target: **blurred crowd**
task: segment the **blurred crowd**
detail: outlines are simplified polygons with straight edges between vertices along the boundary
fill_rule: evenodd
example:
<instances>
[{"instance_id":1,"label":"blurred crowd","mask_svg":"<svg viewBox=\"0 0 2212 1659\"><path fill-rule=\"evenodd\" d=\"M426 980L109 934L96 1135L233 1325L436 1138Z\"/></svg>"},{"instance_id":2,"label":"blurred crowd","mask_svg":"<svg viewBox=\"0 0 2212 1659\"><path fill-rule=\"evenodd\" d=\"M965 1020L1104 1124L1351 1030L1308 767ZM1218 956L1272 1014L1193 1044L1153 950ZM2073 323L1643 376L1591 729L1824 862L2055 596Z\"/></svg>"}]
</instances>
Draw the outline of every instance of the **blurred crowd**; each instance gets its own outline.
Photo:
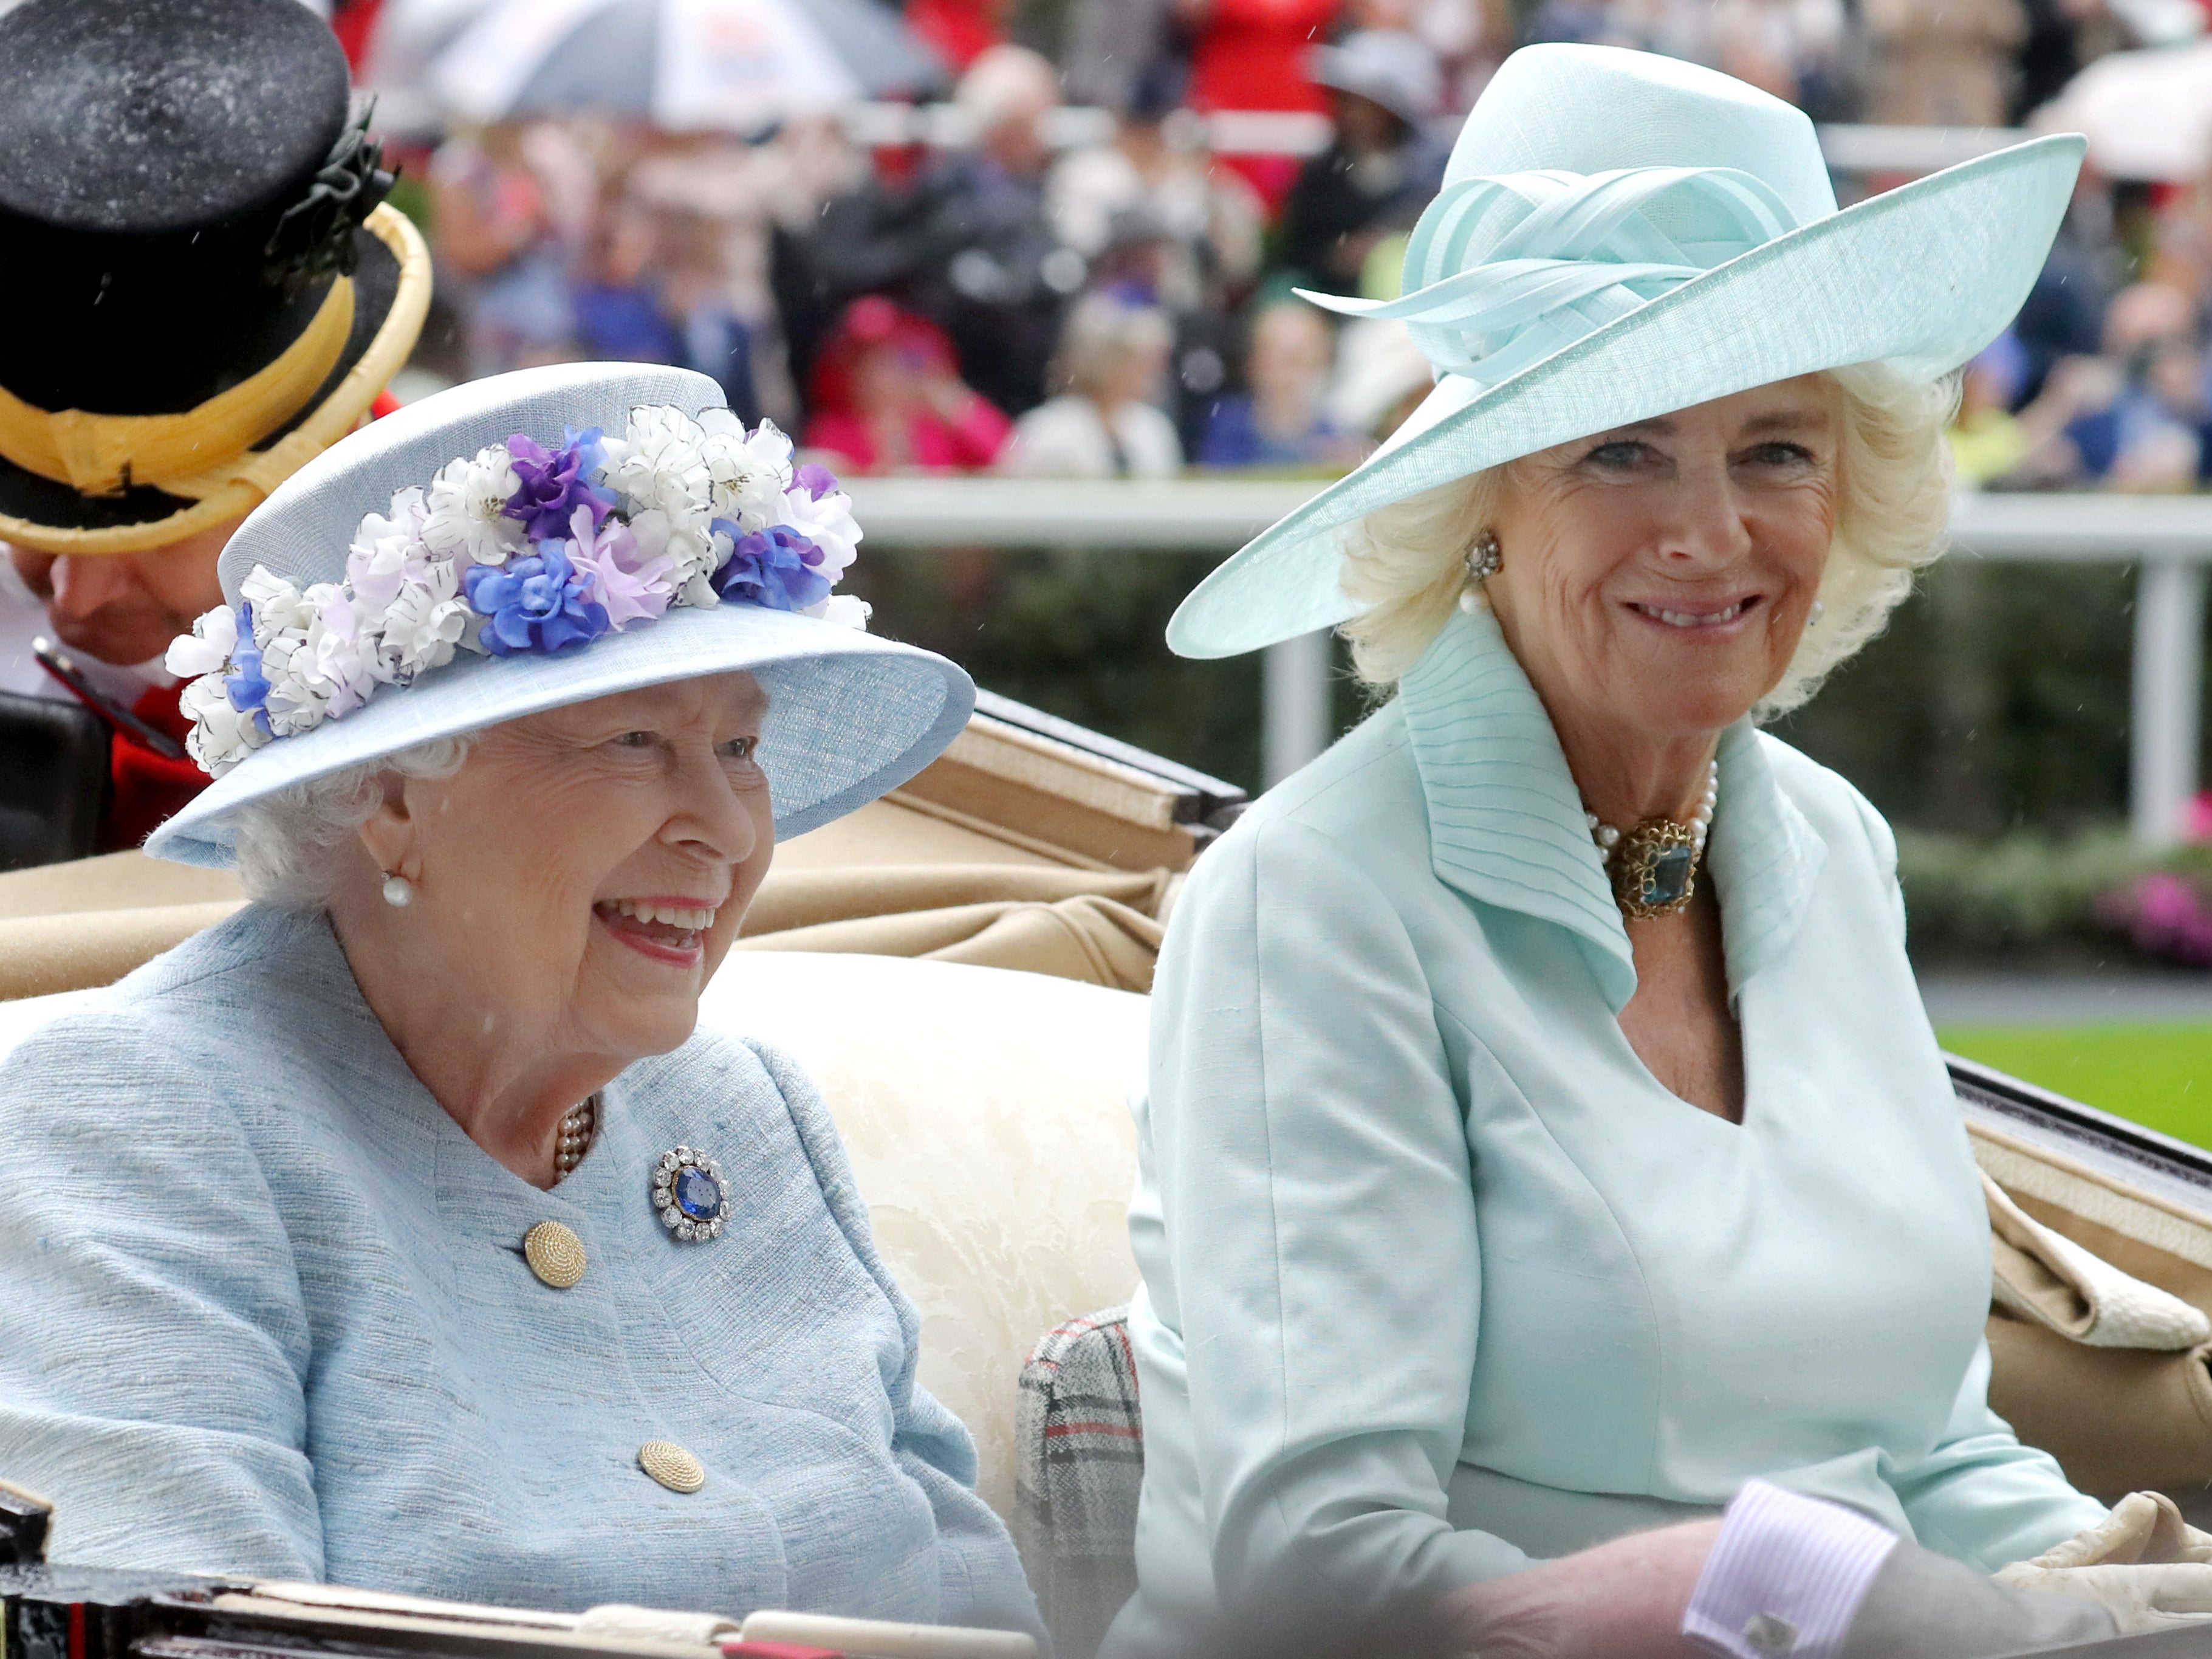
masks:
<instances>
[{"instance_id":1,"label":"blurred crowd","mask_svg":"<svg viewBox=\"0 0 2212 1659\"><path fill-rule=\"evenodd\" d=\"M672 362L712 375L747 418L769 417L848 470L1161 477L1190 467L1335 472L1358 460L1426 393L1431 371L1396 323L1340 320L1294 297L1297 289L1391 298L1407 231L1438 184L1457 120L1507 51L1537 40L1636 46L1710 64L1796 102L1818 120L1972 128L2019 124L2105 53L2203 27L2208 0L906 0L902 21L944 61L958 141L860 143L836 115L788 119L764 134L671 133L592 114L459 127L416 158L447 326L431 328L418 373L448 380L586 357ZM2087 175L2052 261L2015 326L1968 369L1955 441L1962 480L1984 487L2177 489L2212 479L2212 415L2203 320L2212 300L2212 186L2111 181ZM1238 111L1307 141L1212 146ZM1854 194L1900 182L1877 175L1841 181Z\"/></svg>"}]
</instances>

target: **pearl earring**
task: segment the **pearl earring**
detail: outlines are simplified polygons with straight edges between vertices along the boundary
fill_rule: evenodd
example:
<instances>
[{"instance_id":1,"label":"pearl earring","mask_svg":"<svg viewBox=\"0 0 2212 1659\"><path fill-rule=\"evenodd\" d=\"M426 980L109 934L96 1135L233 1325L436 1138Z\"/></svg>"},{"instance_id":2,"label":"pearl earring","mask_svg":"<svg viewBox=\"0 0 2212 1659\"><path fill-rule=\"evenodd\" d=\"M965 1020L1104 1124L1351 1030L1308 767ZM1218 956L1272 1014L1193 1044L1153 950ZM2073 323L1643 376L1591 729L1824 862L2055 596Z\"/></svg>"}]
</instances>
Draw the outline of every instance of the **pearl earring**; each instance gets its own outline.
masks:
<instances>
[{"instance_id":1,"label":"pearl earring","mask_svg":"<svg viewBox=\"0 0 2212 1659\"><path fill-rule=\"evenodd\" d=\"M396 908L404 907L410 904L414 895L414 886L405 876L395 873L387 873L381 889L383 900L390 906Z\"/></svg>"},{"instance_id":2,"label":"pearl earring","mask_svg":"<svg viewBox=\"0 0 2212 1659\"><path fill-rule=\"evenodd\" d=\"M1825 607L1821 601L1816 599L1812 602L1808 617L1808 625L1817 625L1824 613Z\"/></svg>"},{"instance_id":3,"label":"pearl earring","mask_svg":"<svg viewBox=\"0 0 2212 1659\"><path fill-rule=\"evenodd\" d=\"M1465 564L1470 581L1480 582L1498 573L1502 567L1502 548L1494 530L1486 528L1477 537L1465 555Z\"/></svg>"}]
</instances>

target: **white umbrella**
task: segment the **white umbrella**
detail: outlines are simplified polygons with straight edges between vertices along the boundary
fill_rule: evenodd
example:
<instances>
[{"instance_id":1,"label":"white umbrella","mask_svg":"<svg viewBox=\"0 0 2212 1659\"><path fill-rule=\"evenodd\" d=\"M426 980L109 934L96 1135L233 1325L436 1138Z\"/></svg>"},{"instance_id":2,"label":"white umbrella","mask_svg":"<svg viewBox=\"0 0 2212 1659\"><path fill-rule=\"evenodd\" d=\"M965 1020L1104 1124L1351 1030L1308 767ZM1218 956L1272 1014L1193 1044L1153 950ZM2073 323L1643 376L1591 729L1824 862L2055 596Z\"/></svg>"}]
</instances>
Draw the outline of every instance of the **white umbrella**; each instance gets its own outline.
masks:
<instances>
[{"instance_id":1,"label":"white umbrella","mask_svg":"<svg viewBox=\"0 0 2212 1659\"><path fill-rule=\"evenodd\" d=\"M2088 137L2090 164L2110 177L2188 181L2212 170L2212 42L2108 54L2091 64L2070 81L2057 97L2037 111L2031 124L2042 131L2078 131Z\"/></svg>"},{"instance_id":2,"label":"white umbrella","mask_svg":"<svg viewBox=\"0 0 2212 1659\"><path fill-rule=\"evenodd\" d=\"M455 113L480 121L520 115L596 112L641 119L664 129L753 131L793 117L825 113L873 97L927 91L943 82L942 65L903 24L872 0L491 0L430 66L429 86Z\"/></svg>"}]
</instances>

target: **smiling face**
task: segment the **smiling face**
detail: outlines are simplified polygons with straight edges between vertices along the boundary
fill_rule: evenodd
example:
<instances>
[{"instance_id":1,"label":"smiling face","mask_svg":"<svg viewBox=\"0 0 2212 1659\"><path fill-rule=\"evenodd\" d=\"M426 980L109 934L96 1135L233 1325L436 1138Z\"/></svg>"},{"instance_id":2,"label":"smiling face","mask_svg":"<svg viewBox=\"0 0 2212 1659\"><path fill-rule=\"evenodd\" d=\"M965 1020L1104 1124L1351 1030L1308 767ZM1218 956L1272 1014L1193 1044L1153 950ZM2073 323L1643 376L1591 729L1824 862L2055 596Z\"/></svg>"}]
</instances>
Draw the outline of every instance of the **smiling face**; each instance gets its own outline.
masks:
<instances>
[{"instance_id":1,"label":"smiling face","mask_svg":"<svg viewBox=\"0 0 2212 1659\"><path fill-rule=\"evenodd\" d=\"M1504 635L1563 733L1598 731L1663 744L1704 739L1735 722L1780 681L1802 635L1834 536L1840 496L1841 393L1828 377L1808 375L1759 387L1543 451L1510 465L1500 507L1492 521L1504 563L1485 588Z\"/></svg>"},{"instance_id":2,"label":"smiling face","mask_svg":"<svg viewBox=\"0 0 2212 1659\"><path fill-rule=\"evenodd\" d=\"M617 1064L678 1047L694 1030L700 992L726 954L773 857L770 789L757 753L768 701L751 675L732 674L625 692L517 720L483 732L452 778L405 782L362 832L376 870L405 874L416 892L405 909L369 905L363 918L459 1018L441 1017L439 1028L522 1043L536 1052L604 1055Z\"/></svg>"}]
</instances>

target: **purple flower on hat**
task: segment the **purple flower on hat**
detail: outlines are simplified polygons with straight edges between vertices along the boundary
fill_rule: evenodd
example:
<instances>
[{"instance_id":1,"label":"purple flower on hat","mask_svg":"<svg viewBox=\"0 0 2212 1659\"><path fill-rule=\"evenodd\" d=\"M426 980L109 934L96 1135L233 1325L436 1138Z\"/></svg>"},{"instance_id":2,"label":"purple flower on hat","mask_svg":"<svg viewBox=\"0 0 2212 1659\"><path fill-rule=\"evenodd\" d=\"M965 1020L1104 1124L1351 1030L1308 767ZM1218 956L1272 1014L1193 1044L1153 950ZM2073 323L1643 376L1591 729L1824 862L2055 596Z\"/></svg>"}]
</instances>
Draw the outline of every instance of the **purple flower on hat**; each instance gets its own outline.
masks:
<instances>
[{"instance_id":1,"label":"purple flower on hat","mask_svg":"<svg viewBox=\"0 0 2212 1659\"><path fill-rule=\"evenodd\" d=\"M778 524L741 536L730 521L716 520L712 528L733 538L732 552L714 576L714 589L724 598L786 611L804 611L821 603L830 595L831 581L817 568L823 563L823 551L789 527Z\"/></svg>"},{"instance_id":2,"label":"purple flower on hat","mask_svg":"<svg viewBox=\"0 0 2212 1659\"><path fill-rule=\"evenodd\" d=\"M588 643L610 629L607 610L591 598L591 580L571 564L565 540L540 540L536 556L511 559L505 566L475 565L463 577L470 607L487 619L480 635L481 643L493 656L502 656L525 653L546 655Z\"/></svg>"},{"instance_id":3,"label":"purple flower on hat","mask_svg":"<svg viewBox=\"0 0 2212 1659\"><path fill-rule=\"evenodd\" d=\"M817 463L809 462L797 468L793 478L793 488L805 488L812 498L817 501L839 490L837 479L828 468Z\"/></svg>"},{"instance_id":4,"label":"purple flower on hat","mask_svg":"<svg viewBox=\"0 0 2212 1659\"><path fill-rule=\"evenodd\" d=\"M519 487L502 510L505 516L522 521L530 540L538 541L567 536L572 515L579 506L589 509L595 529L616 504L613 493L588 482L604 463L601 428L592 427L580 431L564 428L564 447L550 453L524 434L511 435L506 444Z\"/></svg>"}]
</instances>

